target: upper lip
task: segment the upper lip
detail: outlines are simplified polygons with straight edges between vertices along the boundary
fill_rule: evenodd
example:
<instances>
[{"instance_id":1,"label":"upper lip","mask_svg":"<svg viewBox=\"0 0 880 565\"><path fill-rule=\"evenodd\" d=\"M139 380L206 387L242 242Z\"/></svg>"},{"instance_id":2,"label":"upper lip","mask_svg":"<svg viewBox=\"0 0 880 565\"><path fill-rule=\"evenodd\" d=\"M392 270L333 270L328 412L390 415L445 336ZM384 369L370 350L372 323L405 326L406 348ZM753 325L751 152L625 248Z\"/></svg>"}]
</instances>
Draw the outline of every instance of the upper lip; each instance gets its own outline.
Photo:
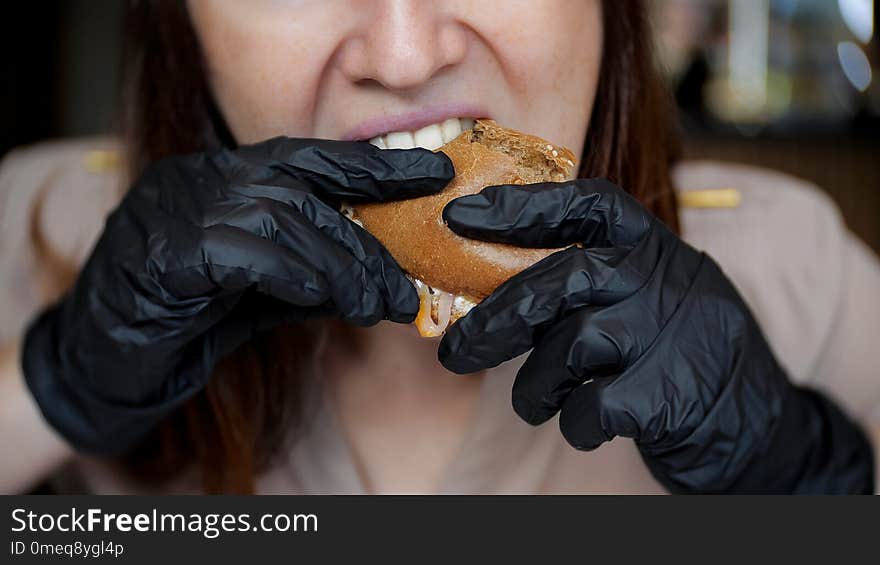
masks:
<instances>
[{"instance_id":1,"label":"upper lip","mask_svg":"<svg viewBox=\"0 0 880 565\"><path fill-rule=\"evenodd\" d=\"M353 141L368 140L380 135L396 131L410 131L419 129L428 125L440 122L450 118L484 118L489 117L487 110L479 105L463 103L450 103L446 104L427 106L415 111L393 114L387 114L367 119L349 130L343 135L342 140Z\"/></svg>"}]
</instances>

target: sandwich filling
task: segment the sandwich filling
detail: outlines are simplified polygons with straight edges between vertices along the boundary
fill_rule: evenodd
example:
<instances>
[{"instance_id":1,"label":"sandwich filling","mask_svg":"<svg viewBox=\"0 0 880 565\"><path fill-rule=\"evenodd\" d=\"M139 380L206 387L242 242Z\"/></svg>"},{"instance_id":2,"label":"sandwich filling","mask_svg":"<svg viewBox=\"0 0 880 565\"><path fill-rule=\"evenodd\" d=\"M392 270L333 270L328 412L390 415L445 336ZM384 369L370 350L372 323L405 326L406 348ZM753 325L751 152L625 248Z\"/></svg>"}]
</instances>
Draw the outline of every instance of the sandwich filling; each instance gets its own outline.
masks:
<instances>
[{"instance_id":1,"label":"sandwich filling","mask_svg":"<svg viewBox=\"0 0 880 565\"><path fill-rule=\"evenodd\" d=\"M466 314L477 304L462 296L458 296L433 287L416 278L407 276L415 286L419 296L420 304L419 312L414 323L422 337L434 337L441 336L450 325Z\"/></svg>"}]
</instances>

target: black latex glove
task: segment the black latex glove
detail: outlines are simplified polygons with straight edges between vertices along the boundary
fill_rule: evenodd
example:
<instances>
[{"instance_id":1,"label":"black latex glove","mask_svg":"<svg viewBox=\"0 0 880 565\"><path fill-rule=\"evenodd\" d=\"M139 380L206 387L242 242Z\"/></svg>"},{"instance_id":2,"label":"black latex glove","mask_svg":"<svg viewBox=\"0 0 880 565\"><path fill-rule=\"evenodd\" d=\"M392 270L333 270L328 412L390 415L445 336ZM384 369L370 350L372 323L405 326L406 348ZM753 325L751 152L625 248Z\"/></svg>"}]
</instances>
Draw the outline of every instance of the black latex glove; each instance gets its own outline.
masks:
<instances>
[{"instance_id":1,"label":"black latex glove","mask_svg":"<svg viewBox=\"0 0 880 565\"><path fill-rule=\"evenodd\" d=\"M411 323L420 307L417 294L394 260L372 236L337 212L339 201L361 202L414 197L440 191L453 176L453 166L445 155L424 150L381 150L365 143L278 138L257 145L159 161L143 175L108 219L105 229L70 294L35 320L27 333L23 349L23 369L28 384L46 419L78 449L116 453L131 445L179 403L203 387L218 360L260 331L282 323L317 316L336 316L356 325L372 325L383 319Z\"/></svg>"},{"instance_id":2,"label":"black latex glove","mask_svg":"<svg viewBox=\"0 0 880 565\"><path fill-rule=\"evenodd\" d=\"M559 184L495 187L452 201L443 212L449 227L463 236L530 247L566 247L508 281L449 329L440 345L439 360L452 371L467 373L489 368L535 348L520 369L513 388L513 406L522 419L536 426L560 411L559 426L569 444L588 451L617 436L633 438L651 471L664 486L675 492L872 492L872 450L863 433L822 395L792 385L774 357L747 306L713 259L683 242L621 189L604 180L578 180Z\"/></svg>"}]
</instances>

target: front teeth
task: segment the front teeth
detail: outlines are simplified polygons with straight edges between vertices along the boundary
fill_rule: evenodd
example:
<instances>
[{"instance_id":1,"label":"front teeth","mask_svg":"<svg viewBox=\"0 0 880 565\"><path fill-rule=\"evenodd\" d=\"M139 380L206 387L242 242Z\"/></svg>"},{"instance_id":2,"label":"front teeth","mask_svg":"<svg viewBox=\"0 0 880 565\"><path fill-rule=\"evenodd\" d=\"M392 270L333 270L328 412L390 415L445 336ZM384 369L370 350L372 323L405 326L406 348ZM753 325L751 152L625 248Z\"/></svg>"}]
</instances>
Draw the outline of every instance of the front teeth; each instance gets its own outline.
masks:
<instances>
[{"instance_id":1,"label":"front teeth","mask_svg":"<svg viewBox=\"0 0 880 565\"><path fill-rule=\"evenodd\" d=\"M407 149L415 147L414 138L412 134L408 132L393 132L386 135L386 145L388 149Z\"/></svg>"},{"instance_id":2,"label":"front teeth","mask_svg":"<svg viewBox=\"0 0 880 565\"><path fill-rule=\"evenodd\" d=\"M414 143L415 146L431 150L436 150L445 143L446 136L443 133L441 126L433 124L417 130L413 135Z\"/></svg>"},{"instance_id":3,"label":"front teeth","mask_svg":"<svg viewBox=\"0 0 880 565\"><path fill-rule=\"evenodd\" d=\"M462 124L458 121L460 120L452 118L444 121L441 126L444 142L450 141L462 133Z\"/></svg>"},{"instance_id":4,"label":"front teeth","mask_svg":"<svg viewBox=\"0 0 880 565\"><path fill-rule=\"evenodd\" d=\"M429 125L413 132L402 131L398 132L392 132L382 136L377 136L368 142L382 149L407 149L419 147L431 150L435 150L457 137L463 131L472 129L474 125L474 120L467 118L450 118L441 123Z\"/></svg>"}]
</instances>

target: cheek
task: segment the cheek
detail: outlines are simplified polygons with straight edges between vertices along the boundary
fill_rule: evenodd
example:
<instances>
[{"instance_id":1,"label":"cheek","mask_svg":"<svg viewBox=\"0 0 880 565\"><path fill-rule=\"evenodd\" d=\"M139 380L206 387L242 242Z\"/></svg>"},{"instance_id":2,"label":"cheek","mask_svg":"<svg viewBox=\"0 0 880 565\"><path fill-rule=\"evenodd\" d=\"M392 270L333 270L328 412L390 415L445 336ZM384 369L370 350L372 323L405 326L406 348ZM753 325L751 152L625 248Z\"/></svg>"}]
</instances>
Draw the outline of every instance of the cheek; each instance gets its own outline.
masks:
<instances>
[{"instance_id":1,"label":"cheek","mask_svg":"<svg viewBox=\"0 0 880 565\"><path fill-rule=\"evenodd\" d=\"M520 126L570 148L580 155L594 100L598 83L603 41L600 3L596 0L577 2L566 0L547 1L530 3L531 9L524 10L499 26L491 39L495 52L500 54L509 86L519 101L521 119Z\"/></svg>"},{"instance_id":2,"label":"cheek","mask_svg":"<svg viewBox=\"0 0 880 565\"><path fill-rule=\"evenodd\" d=\"M271 61L263 58L258 65L245 63L241 65L225 64L221 70L215 70L211 77L212 88L219 107L231 131L239 143L248 143L279 134L283 131L285 123L289 124L291 119L304 114L297 112L297 100L284 95L289 89L290 78L273 73L271 69L279 67ZM306 125L296 123L297 129Z\"/></svg>"},{"instance_id":3,"label":"cheek","mask_svg":"<svg viewBox=\"0 0 880 565\"><path fill-rule=\"evenodd\" d=\"M292 18L288 13L275 12L271 9L245 10L247 2L212 0L208 2L191 2L191 12L206 59L209 83L218 105L231 131L239 143L249 143L279 135L305 135L309 132L315 92L320 75L321 57L316 55L321 47L314 34L304 28L304 22L321 25L308 17Z\"/></svg>"}]
</instances>

